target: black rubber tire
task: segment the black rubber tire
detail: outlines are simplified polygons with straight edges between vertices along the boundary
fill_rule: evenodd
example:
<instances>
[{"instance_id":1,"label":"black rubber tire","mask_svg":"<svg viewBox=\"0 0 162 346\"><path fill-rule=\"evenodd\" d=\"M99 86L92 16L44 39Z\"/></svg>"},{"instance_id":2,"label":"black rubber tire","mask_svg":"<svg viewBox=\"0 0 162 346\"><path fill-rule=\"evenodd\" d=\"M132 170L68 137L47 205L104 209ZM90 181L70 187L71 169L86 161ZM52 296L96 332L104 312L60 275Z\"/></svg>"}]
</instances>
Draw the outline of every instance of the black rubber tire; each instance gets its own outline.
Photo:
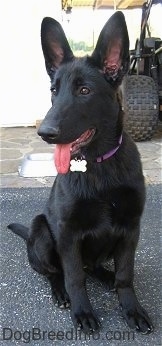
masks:
<instances>
[{"instance_id":1,"label":"black rubber tire","mask_svg":"<svg viewBox=\"0 0 162 346\"><path fill-rule=\"evenodd\" d=\"M124 77L123 86L123 104L125 115L124 127L134 140L137 141L150 140L154 134L156 130L158 122L159 109L159 105L158 92L156 84L152 78L147 76L141 75L133 75Z\"/></svg>"}]
</instances>

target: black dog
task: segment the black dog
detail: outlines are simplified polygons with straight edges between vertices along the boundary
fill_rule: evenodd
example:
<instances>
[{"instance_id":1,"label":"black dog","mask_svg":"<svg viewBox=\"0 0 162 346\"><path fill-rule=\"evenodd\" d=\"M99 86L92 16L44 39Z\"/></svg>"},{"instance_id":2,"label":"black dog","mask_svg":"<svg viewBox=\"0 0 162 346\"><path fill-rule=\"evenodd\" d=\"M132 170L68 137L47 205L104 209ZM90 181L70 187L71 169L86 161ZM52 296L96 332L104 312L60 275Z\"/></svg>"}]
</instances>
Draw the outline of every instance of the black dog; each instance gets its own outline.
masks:
<instances>
[{"instance_id":1,"label":"black dog","mask_svg":"<svg viewBox=\"0 0 162 346\"><path fill-rule=\"evenodd\" d=\"M109 288L116 288L124 317L131 328L135 328L145 334L153 330L152 325L146 312L139 303L135 294L133 286L134 258L140 230L140 220L145 200L145 191L144 182L139 155L135 144L123 130L123 117L118 88L129 67L129 40L124 17L121 12L117 12L108 21L101 32L95 49L91 57L75 58L70 48L62 28L59 23L50 18L45 18L42 23L41 39L47 71L51 79L52 106L39 128L38 133L47 143L56 143L55 162L59 173L55 181L44 213L35 217L29 230L24 226L17 224L12 224L8 227L27 240L29 262L36 271L47 276L50 281L53 294L56 298L60 307L71 306L71 315L73 322L76 327L80 326L86 333L98 328L99 324L88 298L85 285L86 272L105 282ZM113 256L115 267L115 273L107 270L102 264Z\"/></svg>"}]
</instances>

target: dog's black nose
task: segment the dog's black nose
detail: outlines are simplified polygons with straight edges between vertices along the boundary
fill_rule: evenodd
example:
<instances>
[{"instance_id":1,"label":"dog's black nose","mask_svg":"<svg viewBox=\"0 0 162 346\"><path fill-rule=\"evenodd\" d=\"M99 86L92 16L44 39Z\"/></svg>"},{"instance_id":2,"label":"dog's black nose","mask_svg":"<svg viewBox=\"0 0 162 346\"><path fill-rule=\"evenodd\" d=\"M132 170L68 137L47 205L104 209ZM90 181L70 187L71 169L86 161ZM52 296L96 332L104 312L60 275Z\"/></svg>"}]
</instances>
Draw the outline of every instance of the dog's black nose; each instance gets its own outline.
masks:
<instances>
[{"instance_id":1,"label":"dog's black nose","mask_svg":"<svg viewBox=\"0 0 162 346\"><path fill-rule=\"evenodd\" d=\"M59 132L59 128L58 128L43 126L40 125L40 129L39 127L37 134L38 132L38 135L42 137L42 139L48 142L53 141L56 139L59 134L60 130Z\"/></svg>"}]
</instances>

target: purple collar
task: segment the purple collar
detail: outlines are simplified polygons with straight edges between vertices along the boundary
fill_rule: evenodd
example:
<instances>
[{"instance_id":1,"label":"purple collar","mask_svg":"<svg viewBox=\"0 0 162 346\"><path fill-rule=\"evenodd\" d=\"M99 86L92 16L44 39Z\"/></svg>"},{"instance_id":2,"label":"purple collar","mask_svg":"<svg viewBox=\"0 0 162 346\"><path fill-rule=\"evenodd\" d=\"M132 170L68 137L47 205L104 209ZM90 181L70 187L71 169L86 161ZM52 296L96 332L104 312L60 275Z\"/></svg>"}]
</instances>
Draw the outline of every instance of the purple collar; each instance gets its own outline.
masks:
<instances>
[{"instance_id":1,"label":"purple collar","mask_svg":"<svg viewBox=\"0 0 162 346\"><path fill-rule=\"evenodd\" d=\"M119 139L118 145L119 144L116 148L115 148L111 150L102 156L101 156L96 159L97 163L100 163L109 158L113 156L119 148L122 142L122 134Z\"/></svg>"}]
</instances>

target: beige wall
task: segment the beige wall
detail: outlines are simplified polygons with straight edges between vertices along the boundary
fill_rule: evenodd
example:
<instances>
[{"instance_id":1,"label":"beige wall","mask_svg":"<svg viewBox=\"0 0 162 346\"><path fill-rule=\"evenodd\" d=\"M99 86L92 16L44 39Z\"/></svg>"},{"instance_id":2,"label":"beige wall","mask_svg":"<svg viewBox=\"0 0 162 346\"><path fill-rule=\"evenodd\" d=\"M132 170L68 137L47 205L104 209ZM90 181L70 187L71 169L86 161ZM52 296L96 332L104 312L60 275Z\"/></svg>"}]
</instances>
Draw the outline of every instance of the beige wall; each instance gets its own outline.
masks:
<instances>
[{"instance_id":1,"label":"beige wall","mask_svg":"<svg viewBox=\"0 0 162 346\"><path fill-rule=\"evenodd\" d=\"M87 42L93 43L93 34L95 42L97 40L99 33L106 21L114 11L104 11L80 10L78 11L73 9L70 22L67 22L67 18L64 12L63 16L61 9L61 0L5 0L0 2L0 81L1 85L0 118L0 126L35 125L36 120L44 117L51 104L50 99L50 82L45 70L43 55L41 50L40 33L40 27L43 16L51 16L61 21L63 17L63 26L68 38L72 38L77 42L81 40ZM125 11L131 44L131 48L134 48L135 40L139 35L141 16L141 11L137 10ZM162 36L162 31L161 19L162 17L162 6L155 6L153 18L151 25L154 35Z\"/></svg>"},{"instance_id":2,"label":"beige wall","mask_svg":"<svg viewBox=\"0 0 162 346\"><path fill-rule=\"evenodd\" d=\"M61 0L6 0L0 2L0 53L0 81L1 85L0 118L0 122L1 126L31 125L35 124L36 119L43 118L50 104L50 82L45 70L44 62L41 49L40 36L40 26L43 17L48 16L61 20Z\"/></svg>"}]
</instances>

